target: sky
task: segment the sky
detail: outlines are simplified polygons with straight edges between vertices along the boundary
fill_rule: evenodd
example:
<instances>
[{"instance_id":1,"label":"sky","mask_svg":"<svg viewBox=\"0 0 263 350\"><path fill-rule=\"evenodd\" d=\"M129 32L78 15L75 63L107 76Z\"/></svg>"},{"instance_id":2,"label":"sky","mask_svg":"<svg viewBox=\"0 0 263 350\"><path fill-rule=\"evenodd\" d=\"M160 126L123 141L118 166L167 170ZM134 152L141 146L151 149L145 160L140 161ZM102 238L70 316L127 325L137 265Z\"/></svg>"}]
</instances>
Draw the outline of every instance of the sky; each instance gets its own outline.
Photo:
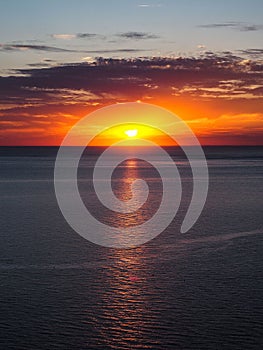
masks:
<instances>
[{"instance_id":1,"label":"sky","mask_svg":"<svg viewBox=\"0 0 263 350\"><path fill-rule=\"evenodd\" d=\"M90 112L107 105L123 102L138 101L151 103L167 108L185 120L204 145L254 145L263 144L263 48L262 44L263 26L263 2L259 0L245 1L241 0L215 1L208 0L162 1L118 0L98 1L80 0L33 0L0 0L0 145L59 145L70 127L82 117Z\"/></svg>"}]
</instances>

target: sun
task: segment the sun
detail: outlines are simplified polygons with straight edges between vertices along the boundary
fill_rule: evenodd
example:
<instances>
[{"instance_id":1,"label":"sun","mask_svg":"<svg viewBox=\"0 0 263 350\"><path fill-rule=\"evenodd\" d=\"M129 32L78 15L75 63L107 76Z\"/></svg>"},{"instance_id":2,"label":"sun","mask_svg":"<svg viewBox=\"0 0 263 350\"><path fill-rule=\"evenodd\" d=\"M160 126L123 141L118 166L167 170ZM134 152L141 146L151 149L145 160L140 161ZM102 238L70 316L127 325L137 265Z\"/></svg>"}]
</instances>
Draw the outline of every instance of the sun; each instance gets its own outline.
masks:
<instances>
[{"instance_id":1,"label":"sun","mask_svg":"<svg viewBox=\"0 0 263 350\"><path fill-rule=\"evenodd\" d=\"M125 130L125 134L129 137L133 137L137 136L138 132L138 129L128 129L130 130Z\"/></svg>"},{"instance_id":2,"label":"sun","mask_svg":"<svg viewBox=\"0 0 263 350\"><path fill-rule=\"evenodd\" d=\"M124 124L118 124L111 127L98 134L89 144L91 146L110 146L121 141L126 140L127 146L129 142L132 147L136 146L145 145L144 141L145 139L161 145L167 145L169 146L174 145L174 141L172 139L170 140L169 136L160 130L151 126L137 123L126 123Z\"/></svg>"}]
</instances>

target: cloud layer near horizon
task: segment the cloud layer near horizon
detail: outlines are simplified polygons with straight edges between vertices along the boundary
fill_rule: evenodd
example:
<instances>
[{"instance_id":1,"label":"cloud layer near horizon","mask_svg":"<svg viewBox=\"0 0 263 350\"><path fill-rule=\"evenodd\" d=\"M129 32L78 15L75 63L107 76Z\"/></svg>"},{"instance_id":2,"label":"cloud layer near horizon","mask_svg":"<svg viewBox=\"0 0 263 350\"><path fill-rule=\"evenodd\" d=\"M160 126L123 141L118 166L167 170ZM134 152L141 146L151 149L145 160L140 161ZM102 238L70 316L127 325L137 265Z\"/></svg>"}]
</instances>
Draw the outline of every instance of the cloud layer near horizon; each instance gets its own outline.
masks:
<instances>
[{"instance_id":1,"label":"cloud layer near horizon","mask_svg":"<svg viewBox=\"0 0 263 350\"><path fill-rule=\"evenodd\" d=\"M160 105L169 109L185 119L197 134L203 144L263 144L263 62L258 59L246 59L235 56L229 52L219 55L209 52L201 58L163 58L127 59L108 59L98 58L92 62L60 65L43 68L34 68L17 71L17 76L0 77L0 144L59 144L67 131L80 117L97 108L114 103L139 100Z\"/></svg>"}]
</instances>

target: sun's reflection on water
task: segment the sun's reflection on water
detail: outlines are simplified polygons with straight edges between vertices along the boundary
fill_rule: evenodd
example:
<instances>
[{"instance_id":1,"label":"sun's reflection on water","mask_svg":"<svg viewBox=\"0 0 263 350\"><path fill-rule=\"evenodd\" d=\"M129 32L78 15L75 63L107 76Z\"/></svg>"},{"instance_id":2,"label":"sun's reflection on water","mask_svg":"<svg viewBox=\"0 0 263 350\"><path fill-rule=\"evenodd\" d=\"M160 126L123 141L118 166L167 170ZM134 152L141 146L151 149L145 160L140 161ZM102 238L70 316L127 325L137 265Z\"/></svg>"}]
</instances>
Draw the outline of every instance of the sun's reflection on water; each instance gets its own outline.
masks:
<instances>
[{"instance_id":1,"label":"sun's reflection on water","mask_svg":"<svg viewBox=\"0 0 263 350\"><path fill-rule=\"evenodd\" d=\"M151 306L152 302L151 298L153 286L151 276L153 274L149 257L144 246L140 246L135 249L123 250L109 250L108 261L107 266L105 266L105 276L108 288L101 293L103 313L103 327L101 327L101 333L108 346L112 348L117 344L128 347L135 348L140 344L140 348L153 348L153 344L159 343L147 330L155 327L156 321L156 315L153 311ZM129 184L141 176L137 159L131 159L126 161L124 166L120 169L122 181L118 181L114 189L117 196L122 200L128 200L132 197ZM147 209L137 211L135 214L126 215L123 219L118 214L112 216L112 220L121 220L126 225L135 225L141 222L147 218Z\"/></svg>"},{"instance_id":2,"label":"sun's reflection on water","mask_svg":"<svg viewBox=\"0 0 263 350\"><path fill-rule=\"evenodd\" d=\"M147 343L153 343L154 339L148 334L146 330L154 326L156 322L156 316L151 309L151 281L149 277L151 274L151 268L149 260L144 259L144 247L128 250L116 250L110 254L109 258L111 262L107 267L106 273L106 277L108 284L108 289L102 294L103 304L103 316L108 324L104 324L102 332L104 338L107 342L108 346L112 346L117 343L125 346L129 346L141 343L145 343L145 349Z\"/></svg>"}]
</instances>

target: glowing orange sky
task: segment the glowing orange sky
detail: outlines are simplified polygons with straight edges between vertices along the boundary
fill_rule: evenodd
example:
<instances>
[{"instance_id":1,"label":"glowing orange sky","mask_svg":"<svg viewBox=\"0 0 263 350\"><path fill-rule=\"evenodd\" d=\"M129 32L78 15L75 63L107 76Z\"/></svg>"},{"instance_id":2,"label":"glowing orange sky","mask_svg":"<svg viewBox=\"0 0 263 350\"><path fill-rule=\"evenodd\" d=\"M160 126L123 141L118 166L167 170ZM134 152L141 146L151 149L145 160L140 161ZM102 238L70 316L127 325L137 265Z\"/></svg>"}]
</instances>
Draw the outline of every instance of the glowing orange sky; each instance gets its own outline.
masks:
<instances>
[{"instance_id":1,"label":"glowing orange sky","mask_svg":"<svg viewBox=\"0 0 263 350\"><path fill-rule=\"evenodd\" d=\"M11 77L1 78L2 97L0 99L0 145L60 145L66 134L77 121L91 112L102 107L120 102L142 101L166 108L180 117L189 125L203 145L263 145L263 103L261 82L263 78L263 74L258 61L227 58L212 57L203 59L150 59L146 62L138 61L117 61L109 66L107 60L94 65L79 65L41 69L36 69L30 72L27 77ZM95 139L92 145L107 145L117 140L116 136L108 133ZM163 145L172 144L166 136L155 133L150 138ZM92 133L96 131L96 125L89 125ZM124 117L120 122L126 122ZM84 71L86 75L83 80Z\"/></svg>"},{"instance_id":2,"label":"glowing orange sky","mask_svg":"<svg viewBox=\"0 0 263 350\"><path fill-rule=\"evenodd\" d=\"M151 103L164 107L174 112L187 122L198 138L202 145L258 145L263 144L263 121L262 114L252 110L254 101L243 103L235 107L235 113L232 108L228 110L228 102L224 102L219 106L208 103L192 101L181 101L177 104L172 101L151 101ZM5 124L5 131L0 140L0 144L5 145L59 145L73 124L84 115L82 110L80 113L70 114L70 117L61 113L54 123L48 121L45 124L45 119L37 126L30 126L30 124L23 128L17 123ZM117 137L109 131L103 135L99 135L92 141L91 145L102 146L108 145L121 139ZM157 132L147 136L153 141L163 145L172 145L174 144L169 137ZM246 113L245 110L248 109L248 105L251 105L251 112ZM93 107L90 111L94 111Z\"/></svg>"},{"instance_id":3,"label":"glowing orange sky","mask_svg":"<svg viewBox=\"0 0 263 350\"><path fill-rule=\"evenodd\" d=\"M177 145L171 137L160 130L141 124L133 124L130 123L126 124L120 124L122 125L112 127L97 135L89 144L89 146L108 146L123 140L131 140L133 145L135 144L139 146L140 144L140 138L148 140L160 145L167 146L173 146ZM129 131L135 131L136 135L132 136L128 136Z\"/></svg>"},{"instance_id":4,"label":"glowing orange sky","mask_svg":"<svg viewBox=\"0 0 263 350\"><path fill-rule=\"evenodd\" d=\"M242 110L242 104L236 107L234 112L231 107L228 112L228 102L223 103L219 106L208 103L192 101L187 102L183 101L176 104L172 101L159 100L150 102L172 111L186 121L203 145L263 145L263 121L262 114L255 111L251 108L252 112L246 113L247 105L254 102L246 103L244 110ZM78 115L77 111L69 115L61 113L54 123L48 121L45 124L45 120L37 126L27 126L22 128L19 123L10 123L10 129L8 124L5 124L5 131L0 140L0 145L60 145L65 135L76 121L85 115L82 110ZM95 146L107 146L122 139L109 131L106 133L98 136L92 141L90 145ZM145 137L162 145L174 145L174 142L166 135L162 135L159 131ZM90 111L95 111L93 107ZM89 113L89 108L85 112Z\"/></svg>"}]
</instances>

